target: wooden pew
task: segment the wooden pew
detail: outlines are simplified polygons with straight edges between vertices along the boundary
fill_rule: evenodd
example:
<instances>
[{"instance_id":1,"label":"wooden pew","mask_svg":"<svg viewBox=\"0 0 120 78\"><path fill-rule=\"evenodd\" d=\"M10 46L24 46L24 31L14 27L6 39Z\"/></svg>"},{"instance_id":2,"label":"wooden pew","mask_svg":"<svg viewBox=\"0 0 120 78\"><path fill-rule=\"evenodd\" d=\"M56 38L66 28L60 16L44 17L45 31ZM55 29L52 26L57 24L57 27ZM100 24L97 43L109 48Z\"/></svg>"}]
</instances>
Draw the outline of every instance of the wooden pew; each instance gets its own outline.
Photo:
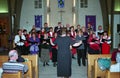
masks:
<instances>
[{"instance_id":1,"label":"wooden pew","mask_svg":"<svg viewBox=\"0 0 120 78\"><path fill-rule=\"evenodd\" d=\"M18 71L20 72L14 73L4 73L2 74L2 78L22 78L22 72Z\"/></svg>"},{"instance_id":2,"label":"wooden pew","mask_svg":"<svg viewBox=\"0 0 120 78\"><path fill-rule=\"evenodd\" d=\"M28 62L23 62L24 65L25 63L28 67L28 69L27 73L24 74L24 78L33 78L32 75L32 61L26 61Z\"/></svg>"},{"instance_id":3,"label":"wooden pew","mask_svg":"<svg viewBox=\"0 0 120 78\"><path fill-rule=\"evenodd\" d=\"M104 78L106 73L106 71L103 71L99 68L97 60L99 59L96 59L94 63L93 74L94 74L94 78L101 77L99 78ZM112 61L111 64L115 64L115 61Z\"/></svg>"},{"instance_id":4,"label":"wooden pew","mask_svg":"<svg viewBox=\"0 0 120 78\"><path fill-rule=\"evenodd\" d=\"M111 56L111 54L89 54L87 55L88 59L88 66L87 70L88 78L92 78L92 73L94 75L92 70L94 69L94 63L95 59L102 58L102 57L105 58L110 58Z\"/></svg>"},{"instance_id":5,"label":"wooden pew","mask_svg":"<svg viewBox=\"0 0 120 78\"><path fill-rule=\"evenodd\" d=\"M3 63L8 62L8 56L2 55L0 57L0 67L2 67Z\"/></svg>"},{"instance_id":6,"label":"wooden pew","mask_svg":"<svg viewBox=\"0 0 120 78\"><path fill-rule=\"evenodd\" d=\"M106 75L105 78L120 78L120 72L114 72L106 71Z\"/></svg>"},{"instance_id":7,"label":"wooden pew","mask_svg":"<svg viewBox=\"0 0 120 78\"><path fill-rule=\"evenodd\" d=\"M14 42L14 40L12 45L14 46L11 47L15 48L16 46Z\"/></svg>"},{"instance_id":8,"label":"wooden pew","mask_svg":"<svg viewBox=\"0 0 120 78\"><path fill-rule=\"evenodd\" d=\"M32 61L33 71L33 78L39 78L39 68L38 55L24 55L21 57L26 58Z\"/></svg>"}]
</instances>

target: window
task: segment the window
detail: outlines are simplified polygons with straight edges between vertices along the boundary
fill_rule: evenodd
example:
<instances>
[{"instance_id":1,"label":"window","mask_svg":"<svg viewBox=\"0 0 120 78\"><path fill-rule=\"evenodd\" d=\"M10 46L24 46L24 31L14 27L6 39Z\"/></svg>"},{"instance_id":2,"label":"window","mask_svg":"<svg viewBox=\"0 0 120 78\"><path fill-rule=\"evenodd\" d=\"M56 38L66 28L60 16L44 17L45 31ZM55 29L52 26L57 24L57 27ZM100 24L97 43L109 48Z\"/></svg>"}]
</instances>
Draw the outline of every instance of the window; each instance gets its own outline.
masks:
<instances>
[{"instance_id":1,"label":"window","mask_svg":"<svg viewBox=\"0 0 120 78\"><path fill-rule=\"evenodd\" d=\"M42 8L42 0L35 0L34 3L35 10L36 9Z\"/></svg>"},{"instance_id":2,"label":"window","mask_svg":"<svg viewBox=\"0 0 120 78\"><path fill-rule=\"evenodd\" d=\"M114 11L120 11L120 0L114 0L115 2L114 7Z\"/></svg>"},{"instance_id":3,"label":"window","mask_svg":"<svg viewBox=\"0 0 120 78\"><path fill-rule=\"evenodd\" d=\"M64 8L64 0L58 0L58 8Z\"/></svg>"},{"instance_id":4,"label":"window","mask_svg":"<svg viewBox=\"0 0 120 78\"><path fill-rule=\"evenodd\" d=\"M88 6L88 0L80 0L80 7L83 8L87 8Z\"/></svg>"},{"instance_id":5,"label":"window","mask_svg":"<svg viewBox=\"0 0 120 78\"><path fill-rule=\"evenodd\" d=\"M7 0L0 0L0 13L8 13L8 4Z\"/></svg>"}]
</instances>

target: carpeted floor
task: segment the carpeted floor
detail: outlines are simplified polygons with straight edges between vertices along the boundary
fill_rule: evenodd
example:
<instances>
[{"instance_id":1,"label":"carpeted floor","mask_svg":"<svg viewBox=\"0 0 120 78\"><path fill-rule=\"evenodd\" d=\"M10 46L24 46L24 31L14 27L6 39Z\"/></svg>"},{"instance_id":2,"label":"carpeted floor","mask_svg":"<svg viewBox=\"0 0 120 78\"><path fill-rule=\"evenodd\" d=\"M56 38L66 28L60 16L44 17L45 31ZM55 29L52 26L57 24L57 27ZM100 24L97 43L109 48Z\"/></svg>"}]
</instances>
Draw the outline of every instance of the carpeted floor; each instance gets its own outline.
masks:
<instances>
[{"instance_id":1,"label":"carpeted floor","mask_svg":"<svg viewBox=\"0 0 120 78\"><path fill-rule=\"evenodd\" d=\"M53 64L50 60L49 65L51 66L47 66L43 67L43 65L39 60L39 78L57 78L57 68L55 67L53 67ZM78 66L77 61L77 59L73 59L72 62L72 74L71 78L87 78L87 66Z\"/></svg>"}]
</instances>

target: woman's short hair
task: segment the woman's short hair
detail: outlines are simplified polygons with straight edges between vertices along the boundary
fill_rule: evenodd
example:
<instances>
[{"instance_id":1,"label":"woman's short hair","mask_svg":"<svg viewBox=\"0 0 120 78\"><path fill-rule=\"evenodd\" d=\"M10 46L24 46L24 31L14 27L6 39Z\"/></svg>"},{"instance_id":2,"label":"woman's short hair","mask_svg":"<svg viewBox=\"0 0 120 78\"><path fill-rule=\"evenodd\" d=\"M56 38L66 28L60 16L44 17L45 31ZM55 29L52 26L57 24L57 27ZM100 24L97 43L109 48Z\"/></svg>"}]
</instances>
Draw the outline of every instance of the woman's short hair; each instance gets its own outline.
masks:
<instances>
[{"instance_id":1,"label":"woman's short hair","mask_svg":"<svg viewBox=\"0 0 120 78\"><path fill-rule=\"evenodd\" d=\"M67 32L66 26L65 28L64 26L61 30L61 35L64 34L68 33Z\"/></svg>"}]
</instances>

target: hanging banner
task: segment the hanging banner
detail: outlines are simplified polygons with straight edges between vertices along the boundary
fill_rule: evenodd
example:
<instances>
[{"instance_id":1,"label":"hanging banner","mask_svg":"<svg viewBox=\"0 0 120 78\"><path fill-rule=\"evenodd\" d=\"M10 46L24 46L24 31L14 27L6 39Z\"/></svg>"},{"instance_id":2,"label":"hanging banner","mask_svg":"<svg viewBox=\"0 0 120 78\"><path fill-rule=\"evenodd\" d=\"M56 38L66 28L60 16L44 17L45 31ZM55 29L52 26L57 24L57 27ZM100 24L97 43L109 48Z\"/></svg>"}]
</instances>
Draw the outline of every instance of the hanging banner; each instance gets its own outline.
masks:
<instances>
[{"instance_id":1,"label":"hanging banner","mask_svg":"<svg viewBox=\"0 0 120 78\"><path fill-rule=\"evenodd\" d=\"M42 28L42 15L35 15L35 24L36 30L41 30Z\"/></svg>"},{"instance_id":2,"label":"hanging banner","mask_svg":"<svg viewBox=\"0 0 120 78\"><path fill-rule=\"evenodd\" d=\"M64 0L58 0L58 8L64 8Z\"/></svg>"},{"instance_id":3,"label":"hanging banner","mask_svg":"<svg viewBox=\"0 0 120 78\"><path fill-rule=\"evenodd\" d=\"M96 31L96 16L94 15L86 15L86 28L88 28L88 24L91 24L94 31Z\"/></svg>"}]
</instances>

